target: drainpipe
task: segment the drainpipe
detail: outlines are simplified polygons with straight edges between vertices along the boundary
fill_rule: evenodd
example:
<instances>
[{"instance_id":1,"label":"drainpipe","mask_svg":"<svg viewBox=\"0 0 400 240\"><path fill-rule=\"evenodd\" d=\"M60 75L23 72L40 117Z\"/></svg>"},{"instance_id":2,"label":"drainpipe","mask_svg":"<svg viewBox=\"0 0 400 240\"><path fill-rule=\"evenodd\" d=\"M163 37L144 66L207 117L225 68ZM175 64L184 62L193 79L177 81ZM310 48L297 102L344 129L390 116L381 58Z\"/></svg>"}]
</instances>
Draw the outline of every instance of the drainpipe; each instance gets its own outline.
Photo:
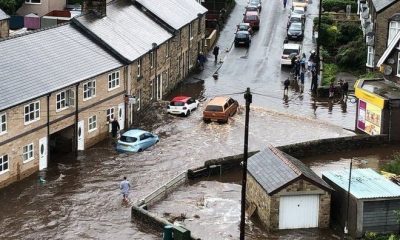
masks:
<instances>
[{"instance_id":1,"label":"drainpipe","mask_svg":"<svg viewBox=\"0 0 400 240\"><path fill-rule=\"evenodd\" d=\"M130 95L130 86L131 82L130 73L130 64L124 68L125 72L125 92L126 95ZM124 110L125 114L124 112L125 119L124 120L127 126L131 126L129 124L129 118L127 113L128 113L129 106L129 102L127 102L125 96L123 97L125 106ZM129 115L130 117L130 114Z\"/></svg>"},{"instance_id":2,"label":"drainpipe","mask_svg":"<svg viewBox=\"0 0 400 240\"><path fill-rule=\"evenodd\" d=\"M50 141L50 99L51 93L47 95L47 150L46 148L47 154L47 161L50 157L50 153L49 149L50 149L49 145Z\"/></svg>"},{"instance_id":3,"label":"drainpipe","mask_svg":"<svg viewBox=\"0 0 400 240\"><path fill-rule=\"evenodd\" d=\"M153 89L154 88L155 86L156 92L156 93L154 97L157 101L158 99L158 87L157 70L157 43L152 43L152 48L154 63L154 71L155 71L154 73L156 82L154 83L156 86L153 85ZM152 92L153 90L152 88Z\"/></svg>"},{"instance_id":4,"label":"drainpipe","mask_svg":"<svg viewBox=\"0 0 400 240\"><path fill-rule=\"evenodd\" d=\"M389 107L389 128L388 139L390 143L391 141L391 137L392 121L392 109L390 99L388 103Z\"/></svg>"},{"instance_id":5,"label":"drainpipe","mask_svg":"<svg viewBox=\"0 0 400 240\"><path fill-rule=\"evenodd\" d=\"M75 93L75 130L74 128L75 134L75 153L77 156L78 152L78 119L79 121L78 116L79 116L78 111L78 96L79 84L80 83L76 84Z\"/></svg>"}]
</instances>

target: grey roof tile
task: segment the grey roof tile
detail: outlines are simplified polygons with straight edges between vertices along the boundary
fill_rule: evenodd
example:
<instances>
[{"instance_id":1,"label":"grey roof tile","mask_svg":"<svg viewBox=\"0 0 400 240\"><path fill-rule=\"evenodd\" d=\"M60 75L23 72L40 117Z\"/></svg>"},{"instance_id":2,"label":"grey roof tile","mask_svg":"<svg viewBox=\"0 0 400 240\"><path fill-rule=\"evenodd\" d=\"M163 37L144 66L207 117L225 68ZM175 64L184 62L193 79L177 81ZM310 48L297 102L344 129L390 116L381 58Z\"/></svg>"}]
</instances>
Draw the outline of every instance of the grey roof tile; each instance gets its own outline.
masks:
<instances>
[{"instance_id":1,"label":"grey roof tile","mask_svg":"<svg viewBox=\"0 0 400 240\"><path fill-rule=\"evenodd\" d=\"M173 36L134 6L131 1L125 0L117 0L107 5L107 15L101 19L92 14L87 14L78 17L72 20L84 28L84 30L88 31L108 46L113 49L126 60L131 62L139 58L139 57L152 50L152 43L159 45L171 38ZM156 4L158 7L159 3Z\"/></svg>"},{"instance_id":2,"label":"grey roof tile","mask_svg":"<svg viewBox=\"0 0 400 240\"><path fill-rule=\"evenodd\" d=\"M3 20L11 18L10 17L10 16L5 13L1 8L0 10L0 20Z\"/></svg>"},{"instance_id":3,"label":"grey roof tile","mask_svg":"<svg viewBox=\"0 0 400 240\"><path fill-rule=\"evenodd\" d=\"M317 184L321 187L331 191L331 187L320 178L309 168L299 160L271 146L266 149L252 156L248 161L248 171L265 190L271 195L277 190L294 180L302 176L307 179L312 183Z\"/></svg>"},{"instance_id":4,"label":"grey roof tile","mask_svg":"<svg viewBox=\"0 0 400 240\"><path fill-rule=\"evenodd\" d=\"M195 0L165 0L154 2L154 0L135 0L140 4L157 16L169 25L175 29L178 30L192 21L197 18L198 18L198 14L203 14L207 12L207 9L205 8Z\"/></svg>"},{"instance_id":5,"label":"grey roof tile","mask_svg":"<svg viewBox=\"0 0 400 240\"><path fill-rule=\"evenodd\" d=\"M374 6L376 11L378 12L385 8L386 7L392 4L393 3L394 3L398 0L372 0L372 2Z\"/></svg>"},{"instance_id":6,"label":"grey roof tile","mask_svg":"<svg viewBox=\"0 0 400 240\"><path fill-rule=\"evenodd\" d=\"M22 103L62 88L95 76L122 66L120 62L69 24L5 40L0 42L1 55L0 56L0 110Z\"/></svg>"}]
</instances>

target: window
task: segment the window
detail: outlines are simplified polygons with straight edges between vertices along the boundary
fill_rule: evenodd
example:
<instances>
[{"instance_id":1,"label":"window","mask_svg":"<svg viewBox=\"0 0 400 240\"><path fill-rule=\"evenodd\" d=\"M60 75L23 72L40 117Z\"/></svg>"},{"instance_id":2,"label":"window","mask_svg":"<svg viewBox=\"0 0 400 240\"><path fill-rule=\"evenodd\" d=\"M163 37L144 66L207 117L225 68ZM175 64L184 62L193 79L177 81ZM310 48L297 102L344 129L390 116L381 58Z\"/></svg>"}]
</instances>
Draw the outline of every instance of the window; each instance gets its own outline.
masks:
<instances>
[{"instance_id":1,"label":"window","mask_svg":"<svg viewBox=\"0 0 400 240\"><path fill-rule=\"evenodd\" d=\"M23 162L27 162L33 160L34 158L34 146L32 142L31 144L29 144L23 147Z\"/></svg>"},{"instance_id":2,"label":"window","mask_svg":"<svg viewBox=\"0 0 400 240\"><path fill-rule=\"evenodd\" d=\"M88 130L89 132L93 131L97 129L97 116L95 115L91 117L89 117L88 122Z\"/></svg>"},{"instance_id":3,"label":"window","mask_svg":"<svg viewBox=\"0 0 400 240\"><path fill-rule=\"evenodd\" d=\"M150 83L150 87L151 91L150 100L154 100L153 99L155 96L156 91L156 87L155 82L156 84L156 79L152 79Z\"/></svg>"},{"instance_id":4,"label":"window","mask_svg":"<svg viewBox=\"0 0 400 240\"><path fill-rule=\"evenodd\" d=\"M367 64L365 64L369 67L373 67L374 65L374 50L372 46L368 46Z\"/></svg>"},{"instance_id":5,"label":"window","mask_svg":"<svg viewBox=\"0 0 400 240\"><path fill-rule=\"evenodd\" d=\"M61 92L56 95L56 110L59 111L63 110L69 107L74 105L75 95L73 90L67 89L69 90L63 91Z\"/></svg>"},{"instance_id":6,"label":"window","mask_svg":"<svg viewBox=\"0 0 400 240\"><path fill-rule=\"evenodd\" d=\"M155 65L155 60L154 51L151 51L149 55L150 57L150 66L152 69Z\"/></svg>"},{"instance_id":7,"label":"window","mask_svg":"<svg viewBox=\"0 0 400 240\"><path fill-rule=\"evenodd\" d=\"M40 103L41 102L37 101L35 102L34 102L24 106L24 118L25 124L28 124L32 122L36 121L40 119Z\"/></svg>"},{"instance_id":8,"label":"window","mask_svg":"<svg viewBox=\"0 0 400 240\"><path fill-rule=\"evenodd\" d=\"M398 54L397 70L397 76L400 77L400 51Z\"/></svg>"},{"instance_id":9,"label":"window","mask_svg":"<svg viewBox=\"0 0 400 240\"><path fill-rule=\"evenodd\" d=\"M168 58L170 53L170 43L168 40L166 43L166 58Z\"/></svg>"},{"instance_id":10,"label":"window","mask_svg":"<svg viewBox=\"0 0 400 240\"><path fill-rule=\"evenodd\" d=\"M96 96L96 80L92 80L83 84L83 94L84 100L86 100L91 99L91 98Z\"/></svg>"},{"instance_id":11,"label":"window","mask_svg":"<svg viewBox=\"0 0 400 240\"><path fill-rule=\"evenodd\" d=\"M4 156L0 156L0 174L8 170L9 168L9 164L8 155L2 155Z\"/></svg>"},{"instance_id":12,"label":"window","mask_svg":"<svg viewBox=\"0 0 400 240\"><path fill-rule=\"evenodd\" d=\"M6 133L7 131L7 122L6 113L0 113L0 134Z\"/></svg>"},{"instance_id":13,"label":"window","mask_svg":"<svg viewBox=\"0 0 400 240\"><path fill-rule=\"evenodd\" d=\"M395 21L391 21L389 25L388 43L388 45L389 45L396 35L400 30L400 22Z\"/></svg>"},{"instance_id":14,"label":"window","mask_svg":"<svg viewBox=\"0 0 400 240\"><path fill-rule=\"evenodd\" d=\"M141 89L138 89L137 94L137 110L138 112L141 108Z\"/></svg>"},{"instance_id":15,"label":"window","mask_svg":"<svg viewBox=\"0 0 400 240\"><path fill-rule=\"evenodd\" d=\"M120 85L120 72L118 71L116 71L108 75L108 90L112 90L119 87Z\"/></svg>"},{"instance_id":16,"label":"window","mask_svg":"<svg viewBox=\"0 0 400 240\"><path fill-rule=\"evenodd\" d=\"M25 0L25 3L32 4L40 4L41 2L41 0Z\"/></svg>"},{"instance_id":17,"label":"window","mask_svg":"<svg viewBox=\"0 0 400 240\"><path fill-rule=\"evenodd\" d=\"M142 75L142 58L139 58L137 62L137 76L139 79Z\"/></svg>"},{"instance_id":18,"label":"window","mask_svg":"<svg viewBox=\"0 0 400 240\"><path fill-rule=\"evenodd\" d=\"M107 108L106 116L107 114L107 119L108 121L114 118L115 114L114 116L114 108L109 108L108 110Z\"/></svg>"},{"instance_id":19,"label":"window","mask_svg":"<svg viewBox=\"0 0 400 240\"><path fill-rule=\"evenodd\" d=\"M189 26L189 39L192 40L193 38L193 23L190 23Z\"/></svg>"}]
</instances>

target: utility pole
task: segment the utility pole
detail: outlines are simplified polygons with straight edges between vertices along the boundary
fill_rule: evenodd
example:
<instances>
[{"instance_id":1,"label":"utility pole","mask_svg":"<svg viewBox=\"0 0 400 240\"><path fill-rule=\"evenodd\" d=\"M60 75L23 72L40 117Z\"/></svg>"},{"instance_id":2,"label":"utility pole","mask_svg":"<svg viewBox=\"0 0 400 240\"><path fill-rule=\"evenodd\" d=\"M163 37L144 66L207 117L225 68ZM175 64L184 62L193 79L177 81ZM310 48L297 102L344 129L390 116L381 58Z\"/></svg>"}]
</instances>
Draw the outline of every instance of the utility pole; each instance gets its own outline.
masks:
<instances>
[{"instance_id":1,"label":"utility pole","mask_svg":"<svg viewBox=\"0 0 400 240\"><path fill-rule=\"evenodd\" d=\"M344 235L347 235L348 233L348 229L349 215L349 211L350 197L351 183L352 167L352 162L353 158L351 158L349 174L348 192L347 197L347 203L346 216L346 220L344 230ZM343 239L345 239L344 237Z\"/></svg>"},{"instance_id":2,"label":"utility pole","mask_svg":"<svg viewBox=\"0 0 400 240\"><path fill-rule=\"evenodd\" d=\"M240 240L244 240L245 238L245 214L246 194L247 174L247 170L248 148L248 137L249 121L250 105L252 102L252 95L250 92L250 88L247 88L246 93L245 91L244 97L246 101L246 106L245 123L244 144L243 164L243 168L242 185L241 208L241 212L240 233Z\"/></svg>"},{"instance_id":3,"label":"utility pole","mask_svg":"<svg viewBox=\"0 0 400 240\"><path fill-rule=\"evenodd\" d=\"M317 60L316 58L317 63L316 63L317 68L317 72L321 71L320 70L320 46L321 28L321 24L322 8L322 4L323 0L320 0L319 6L318 23L318 30L317 47L316 51L317 55Z\"/></svg>"}]
</instances>

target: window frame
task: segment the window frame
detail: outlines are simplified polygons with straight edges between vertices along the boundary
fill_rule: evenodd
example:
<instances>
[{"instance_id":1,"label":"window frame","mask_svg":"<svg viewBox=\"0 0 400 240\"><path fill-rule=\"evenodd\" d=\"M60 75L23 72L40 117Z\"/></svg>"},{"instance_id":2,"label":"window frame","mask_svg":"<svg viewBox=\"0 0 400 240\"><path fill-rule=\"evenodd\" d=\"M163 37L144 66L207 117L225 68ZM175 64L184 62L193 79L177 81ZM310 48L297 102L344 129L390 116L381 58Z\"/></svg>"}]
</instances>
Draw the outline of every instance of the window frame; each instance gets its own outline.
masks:
<instances>
[{"instance_id":1,"label":"window frame","mask_svg":"<svg viewBox=\"0 0 400 240\"><path fill-rule=\"evenodd\" d=\"M23 2L26 4L34 4L32 5L38 4L36 5L42 4L41 0L37 0L35 1L40 1L38 2L31 2L34 1L36 0L26 0Z\"/></svg>"},{"instance_id":2,"label":"window frame","mask_svg":"<svg viewBox=\"0 0 400 240\"><path fill-rule=\"evenodd\" d=\"M115 117L115 108L113 107L106 109L106 114L108 122L109 121Z\"/></svg>"},{"instance_id":3,"label":"window frame","mask_svg":"<svg viewBox=\"0 0 400 240\"><path fill-rule=\"evenodd\" d=\"M89 133L94 131L97 130L97 115L94 115L88 118L88 131Z\"/></svg>"},{"instance_id":4,"label":"window frame","mask_svg":"<svg viewBox=\"0 0 400 240\"><path fill-rule=\"evenodd\" d=\"M373 68L374 66L373 67L374 63L374 48L372 46L368 46L367 49L367 61L366 66L369 67ZM371 63L373 64L370 64Z\"/></svg>"},{"instance_id":5,"label":"window frame","mask_svg":"<svg viewBox=\"0 0 400 240\"><path fill-rule=\"evenodd\" d=\"M59 112L69 108L69 107L74 106L74 96L75 98L74 90L70 89L66 89L68 90L61 91L56 94L56 112ZM62 100L64 103L64 107L61 108L61 104ZM64 94L64 99L61 99L62 94ZM60 100L58 98L58 96L60 96ZM60 106L59 108L59 103L60 102Z\"/></svg>"},{"instance_id":6,"label":"window frame","mask_svg":"<svg viewBox=\"0 0 400 240\"><path fill-rule=\"evenodd\" d=\"M26 163L31 161L34 160L35 157L34 152L34 143L31 143L24 146L23 145L22 155L23 163Z\"/></svg>"},{"instance_id":7,"label":"window frame","mask_svg":"<svg viewBox=\"0 0 400 240\"><path fill-rule=\"evenodd\" d=\"M400 51L398 52L397 67L397 72L396 76L399 77L400 77Z\"/></svg>"},{"instance_id":8,"label":"window frame","mask_svg":"<svg viewBox=\"0 0 400 240\"><path fill-rule=\"evenodd\" d=\"M0 112L0 135L6 134L7 132L7 116L6 112ZM4 118L4 123L3 120L3 116ZM4 125L4 129L3 131L3 127Z\"/></svg>"},{"instance_id":9,"label":"window frame","mask_svg":"<svg viewBox=\"0 0 400 240\"><path fill-rule=\"evenodd\" d=\"M118 70L116 71L114 71L108 74L108 91L111 91L120 87L120 71Z\"/></svg>"},{"instance_id":10,"label":"window frame","mask_svg":"<svg viewBox=\"0 0 400 240\"><path fill-rule=\"evenodd\" d=\"M391 21L389 22L388 33L387 44L388 46L395 37L400 30L400 21ZM391 30L395 30L395 32L392 37ZM394 24L395 26L393 27L390 25Z\"/></svg>"},{"instance_id":11,"label":"window frame","mask_svg":"<svg viewBox=\"0 0 400 240\"><path fill-rule=\"evenodd\" d=\"M37 121L40 120L40 100L38 100L33 102L32 102L28 104L24 105L24 125L27 125ZM32 105L33 103L34 109L33 111L30 111L30 105ZM32 119L30 119L30 114L32 113L34 114L34 118ZM27 114L26 110L26 106L27 107L29 108L29 112ZM26 120L26 116L29 116L29 120L27 122ZM36 107L36 106L38 106L37 110Z\"/></svg>"},{"instance_id":12,"label":"window frame","mask_svg":"<svg viewBox=\"0 0 400 240\"><path fill-rule=\"evenodd\" d=\"M86 101L91 99L95 97L96 97L96 79L93 79L88 81L83 84L83 101ZM87 89L85 91L85 87L87 86L88 86ZM87 85L91 85L93 86L89 86ZM86 98L85 96L86 93ZM90 93L90 97L89 95Z\"/></svg>"},{"instance_id":13,"label":"window frame","mask_svg":"<svg viewBox=\"0 0 400 240\"><path fill-rule=\"evenodd\" d=\"M141 78L142 76L142 58L139 58L137 61L137 78Z\"/></svg>"},{"instance_id":14,"label":"window frame","mask_svg":"<svg viewBox=\"0 0 400 240\"><path fill-rule=\"evenodd\" d=\"M10 167L10 159L8 155L9 154L5 154L0 156L0 175L5 173L9 171ZM7 169L4 169L4 165L7 164ZM5 161L4 159L6 156L7 160Z\"/></svg>"}]
</instances>

